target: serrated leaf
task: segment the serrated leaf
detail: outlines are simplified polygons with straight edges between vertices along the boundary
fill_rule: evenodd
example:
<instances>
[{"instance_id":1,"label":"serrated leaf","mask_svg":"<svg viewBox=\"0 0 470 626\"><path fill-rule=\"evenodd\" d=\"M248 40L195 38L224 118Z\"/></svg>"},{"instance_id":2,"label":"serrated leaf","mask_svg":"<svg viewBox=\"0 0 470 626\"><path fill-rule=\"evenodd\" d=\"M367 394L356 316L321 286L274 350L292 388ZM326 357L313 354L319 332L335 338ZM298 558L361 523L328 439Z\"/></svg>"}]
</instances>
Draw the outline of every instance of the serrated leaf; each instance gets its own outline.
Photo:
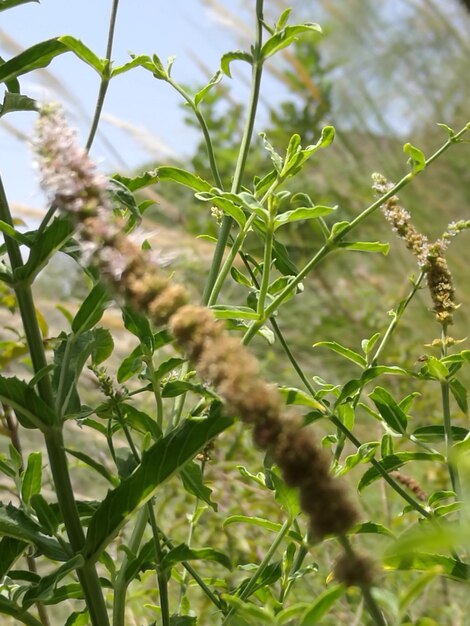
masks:
<instances>
[{"instance_id":1,"label":"serrated leaf","mask_svg":"<svg viewBox=\"0 0 470 626\"><path fill-rule=\"evenodd\" d=\"M201 90L196 93L194 97L194 103L196 107L200 104L213 87L217 85L221 81L223 74L221 70L218 70L215 74L210 80L208 84L204 86Z\"/></svg>"},{"instance_id":2,"label":"serrated leaf","mask_svg":"<svg viewBox=\"0 0 470 626\"><path fill-rule=\"evenodd\" d=\"M335 603L345 592L345 586L341 584L333 587L325 591L317 598L312 607L308 609L302 617L300 624L300 626L312 626L319 623L319 621L330 609Z\"/></svg>"},{"instance_id":3,"label":"serrated leaf","mask_svg":"<svg viewBox=\"0 0 470 626\"><path fill-rule=\"evenodd\" d=\"M406 432L408 420L406 415L387 390L381 387L377 387L369 394L381 416L387 424L391 428L396 432L403 435Z\"/></svg>"},{"instance_id":4,"label":"serrated leaf","mask_svg":"<svg viewBox=\"0 0 470 626\"><path fill-rule=\"evenodd\" d=\"M37 428L41 429L46 426L51 425L56 421L56 416L54 412L34 391L26 382L14 377L7 377L0 376L0 400L11 406L15 411L18 419L23 427L32 429Z\"/></svg>"},{"instance_id":5,"label":"serrated leaf","mask_svg":"<svg viewBox=\"0 0 470 626\"><path fill-rule=\"evenodd\" d=\"M114 77L118 75L126 72L136 67L147 65L147 69L152 64L150 57L147 55L137 55L132 58L132 60L122 65L114 67L111 72L111 77Z\"/></svg>"},{"instance_id":6,"label":"serrated leaf","mask_svg":"<svg viewBox=\"0 0 470 626\"><path fill-rule=\"evenodd\" d=\"M192 461L185 465L181 472L181 477L185 490L207 504L215 511L217 511L217 505L211 498L212 491L204 482L202 472L200 466Z\"/></svg>"},{"instance_id":7,"label":"serrated leaf","mask_svg":"<svg viewBox=\"0 0 470 626\"><path fill-rule=\"evenodd\" d=\"M156 170L146 171L132 178L124 176L120 174L113 174L112 180L120 183L126 187L129 191L133 192L146 187L156 184L160 178L158 169L154 169Z\"/></svg>"},{"instance_id":8,"label":"serrated leaf","mask_svg":"<svg viewBox=\"0 0 470 626\"><path fill-rule=\"evenodd\" d=\"M432 462L434 461L445 462L444 456L438 453L418 452L400 452L386 457L379 461L380 465L388 472L394 470L411 461L427 461ZM375 467L371 467L363 475L358 485L358 491L362 490L382 476Z\"/></svg>"},{"instance_id":9,"label":"serrated leaf","mask_svg":"<svg viewBox=\"0 0 470 626\"><path fill-rule=\"evenodd\" d=\"M164 556L160 564L161 568L165 570L169 570L177 564L183 561L200 560L209 560L217 562L228 570L232 570L232 565L229 558L223 553L211 548L193 549L183 543L171 549Z\"/></svg>"},{"instance_id":10,"label":"serrated leaf","mask_svg":"<svg viewBox=\"0 0 470 626\"><path fill-rule=\"evenodd\" d=\"M33 452L29 454L26 467L21 477L21 498L23 503L27 506L29 506L31 496L40 493L42 481L42 453L40 452Z\"/></svg>"},{"instance_id":11,"label":"serrated leaf","mask_svg":"<svg viewBox=\"0 0 470 626\"><path fill-rule=\"evenodd\" d=\"M111 301L109 290L103 283L99 282L91 290L82 303L72 322L72 330L76 336L81 334L94 327L100 320L105 310L109 305Z\"/></svg>"},{"instance_id":12,"label":"serrated leaf","mask_svg":"<svg viewBox=\"0 0 470 626\"><path fill-rule=\"evenodd\" d=\"M14 507L10 504L5 506L0 502L0 534L6 536L14 538L36 546L44 555L54 560L65 561L68 556L62 545L57 540L43 534L40 527L34 522L22 511Z\"/></svg>"},{"instance_id":13,"label":"serrated leaf","mask_svg":"<svg viewBox=\"0 0 470 626\"><path fill-rule=\"evenodd\" d=\"M322 346L327 348L341 355L363 368L365 368L367 364L363 356L344 346L336 342L328 341L322 341L314 344L313 345L314 348Z\"/></svg>"},{"instance_id":14,"label":"serrated leaf","mask_svg":"<svg viewBox=\"0 0 470 626\"><path fill-rule=\"evenodd\" d=\"M215 437L232 424L232 419L224 417L219 410L214 410L211 416L200 420L188 419L168 435L162 438L143 453L141 461L136 470L115 489L109 492L91 519L83 552L86 560L95 560L100 553L137 509L150 499L160 485L178 471Z\"/></svg>"},{"instance_id":15,"label":"serrated leaf","mask_svg":"<svg viewBox=\"0 0 470 626\"><path fill-rule=\"evenodd\" d=\"M103 77L108 61L100 58L80 40L68 35L65 35L58 38L60 42L66 45L69 50L73 52L76 56L89 65L98 72L99 75Z\"/></svg>"},{"instance_id":16,"label":"serrated leaf","mask_svg":"<svg viewBox=\"0 0 470 626\"><path fill-rule=\"evenodd\" d=\"M211 184L199 177L181 168L169 166L162 166L157 169L157 174L160 181L169 181L177 183L190 188L198 192L210 191L213 188Z\"/></svg>"},{"instance_id":17,"label":"serrated leaf","mask_svg":"<svg viewBox=\"0 0 470 626\"><path fill-rule=\"evenodd\" d=\"M287 26L268 39L262 46L261 53L262 58L265 59L269 57L292 44L296 40L298 35L307 32L314 32L321 33L322 31L321 27L315 23L305 23L297 25Z\"/></svg>"},{"instance_id":18,"label":"serrated leaf","mask_svg":"<svg viewBox=\"0 0 470 626\"><path fill-rule=\"evenodd\" d=\"M28 96L10 92L11 91L6 91L4 97L3 103L0 107L0 117L12 112L27 111L38 111L38 105L36 101Z\"/></svg>"},{"instance_id":19,"label":"serrated leaf","mask_svg":"<svg viewBox=\"0 0 470 626\"><path fill-rule=\"evenodd\" d=\"M69 48L57 38L44 41L29 48L0 66L0 82L7 82L33 70L45 67L57 56L69 51Z\"/></svg>"},{"instance_id":20,"label":"serrated leaf","mask_svg":"<svg viewBox=\"0 0 470 626\"><path fill-rule=\"evenodd\" d=\"M390 249L390 244L386 243L376 242L354 242L342 241L337 243L337 247L351 250L355 251L368 252L378 252L386 256Z\"/></svg>"},{"instance_id":21,"label":"serrated leaf","mask_svg":"<svg viewBox=\"0 0 470 626\"><path fill-rule=\"evenodd\" d=\"M276 171L276 172L280 173L283 169L283 165L284 161L282 157L278 154L270 142L268 141L264 132L259 133L259 134L263 142L264 149L269 153L272 162Z\"/></svg>"},{"instance_id":22,"label":"serrated leaf","mask_svg":"<svg viewBox=\"0 0 470 626\"><path fill-rule=\"evenodd\" d=\"M415 174L421 171L425 168L426 164L426 159L424 153L418 148L414 146L410 143L406 143L403 147L403 151L409 156L409 162L411 165L412 173Z\"/></svg>"},{"instance_id":23,"label":"serrated leaf","mask_svg":"<svg viewBox=\"0 0 470 626\"><path fill-rule=\"evenodd\" d=\"M315 219L319 217L327 215L334 211L337 207L331 207L318 205L311 207L300 207L277 215L274 221L274 229L276 230L285 224L301 220L306 220Z\"/></svg>"},{"instance_id":24,"label":"serrated leaf","mask_svg":"<svg viewBox=\"0 0 470 626\"><path fill-rule=\"evenodd\" d=\"M239 60L252 64L253 60L252 55L246 52L239 50L224 53L221 59L221 68L222 72L226 74L230 78L232 78L230 67L231 62L235 60Z\"/></svg>"}]
</instances>

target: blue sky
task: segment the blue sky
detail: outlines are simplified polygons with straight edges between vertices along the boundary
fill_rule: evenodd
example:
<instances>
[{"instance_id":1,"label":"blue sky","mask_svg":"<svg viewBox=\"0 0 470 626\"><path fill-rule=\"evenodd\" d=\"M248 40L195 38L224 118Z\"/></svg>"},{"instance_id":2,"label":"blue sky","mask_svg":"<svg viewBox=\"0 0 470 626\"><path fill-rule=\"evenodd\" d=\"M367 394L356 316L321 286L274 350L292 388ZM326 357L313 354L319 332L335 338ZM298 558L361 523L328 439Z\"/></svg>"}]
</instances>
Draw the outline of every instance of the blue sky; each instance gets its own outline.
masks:
<instances>
[{"instance_id":1,"label":"blue sky","mask_svg":"<svg viewBox=\"0 0 470 626\"><path fill-rule=\"evenodd\" d=\"M240 44L230 29L220 22L212 10L198 0L120 0L113 56L116 65L129 61L129 54L157 54L163 60L172 55L177 56L172 75L182 83L200 85L206 80L205 72L214 73L218 67L220 56L227 50L238 48ZM152 160L164 162L172 154L178 155L190 151L197 138L196 132L183 124L183 112L180 106L181 98L166 84L153 78L149 72L139 69L118 77L111 82L105 104L101 132L92 149L93 155L107 171L118 169L120 159L132 169ZM43 0L40 4L34 2L1 13L0 28L3 34L0 38L1 55L7 60L27 47L55 36L69 34L80 39L99 56L104 56L111 0ZM64 102L72 123L80 129L81 137L85 139L96 101L99 79L92 69L80 61L70 52L53 60L46 72L34 72L20 78L22 93L43 101L58 100ZM10 201L37 208L42 208L46 202L38 190L27 143L15 137L12 131L0 125L0 169ZM4 120L29 138L35 117L31 112L6 115ZM248 75L240 64L233 81L237 96L243 98L247 88ZM276 86L268 78L264 95L269 102L276 97ZM239 14L241 9L237 0L223 0L224 7ZM119 160L107 147L103 134L119 155ZM201 61L207 69L201 70Z\"/></svg>"}]
</instances>

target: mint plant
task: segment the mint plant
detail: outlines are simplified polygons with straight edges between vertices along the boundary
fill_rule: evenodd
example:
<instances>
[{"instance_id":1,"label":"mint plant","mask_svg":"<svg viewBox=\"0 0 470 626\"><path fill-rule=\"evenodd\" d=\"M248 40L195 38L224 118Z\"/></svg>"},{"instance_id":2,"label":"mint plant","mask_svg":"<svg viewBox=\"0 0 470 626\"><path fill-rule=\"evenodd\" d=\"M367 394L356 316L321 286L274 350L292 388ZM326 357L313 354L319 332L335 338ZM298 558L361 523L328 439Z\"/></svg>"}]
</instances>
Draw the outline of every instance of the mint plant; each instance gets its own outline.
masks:
<instances>
[{"instance_id":1,"label":"mint plant","mask_svg":"<svg viewBox=\"0 0 470 626\"><path fill-rule=\"evenodd\" d=\"M470 123L457 132L446 126L447 140L428 158L410 142L404 146L410 169L395 185L375 173L372 184L380 196L351 221L335 220L335 207L316 203L307 193L289 190L312 156L321 154L334 141L335 128L326 125L315 142L304 147L300 136L293 133L284 152L261 135L268 163L251 182L245 177L265 64L307 32L322 32L318 23L289 24L291 10L286 8L273 26L264 19L262 0L255 7L256 40L250 50L226 52L214 77L195 94L172 78L172 58L165 65L156 54L133 55L125 65L112 66L112 44L119 2L113 1L105 60L69 34L40 43L0 65L0 79L6 86L1 116L20 110L37 110L38 117L32 146L42 186L51 204L38 228L23 234L16 227L2 182L0 186L0 227L4 235L1 272L3 305L20 313L25 335L3 345L3 363L12 365L27 353L29 376L0 376L3 434L12 442L0 461L6 491L15 499L0 506L0 612L19 623L118 626L134 621L171 626L197 624L336 624L341 614L352 623L385 625L416 623L409 608L438 577L455 586L468 580L466 471L468 429L453 424L453 404L465 414L469 410L463 373L470 351L450 351L460 342L447 334L458 305L445 252L451 239L470 227L466 220L453 222L434 244L414 226L411 214L400 205L397 194L446 152L464 142ZM331 350L359 368L358 374L340 384L307 374L276 318L283 305L302 294L304 281L331 253L388 253L387 242L360 240L361 227L379 210L418 260L418 275L412 277L409 294L394 307L388 327L361 341L361 351L320 337L314 348ZM108 87L123 72L144 70L179 93L200 126L212 179L170 164L132 176L100 173L88 153L95 136ZM171 275L139 230L149 203L138 196L145 187L170 182L189 188L201 205L219 215L220 225L210 268L197 303L188 288ZM101 81L89 138L82 148L61 107L53 103L40 104L20 92L18 77L45 66L68 51L97 72ZM204 100L240 61L252 67L251 95L230 188L225 189L218 168L218 155L204 113ZM88 280L89 291L74 314L65 313L67 325L54 337L36 306L31 286L58 250L73 258ZM238 422L241 453L257 471L239 465L240 478L267 502L275 521L255 502L248 516L236 501L227 515L219 513L206 477L213 445L225 446ZM441 336L429 346L441 352L424 356L418 372L384 357L396 330L426 279ZM268 380L248 345L256 338L279 345L299 379L299 388ZM324 240L301 269L297 267L280 235L290 224L314 221ZM411 419L417 382L441 387L440 422L413 428ZM222 544L223 531L236 524L263 532L257 559L246 563L239 551ZM120 309L125 330L138 341L136 347L116 364L112 333L99 324L110 304ZM422 461L436 463L446 471L445 483L428 494L406 466ZM73 479L75 460L108 485L107 493L83 498ZM73 429L103 442L99 458L73 444ZM388 515L381 515L365 496L382 483ZM408 395L398 400L385 381L392 376L402 378ZM213 510L208 545L199 546L198 537L207 511ZM40 437L42 449L23 455L24 443L31 432ZM364 440L364 425L371 421L383 431L380 439ZM145 604L134 617L130 590L137 586ZM187 521L185 541L178 526L182 496ZM395 590L388 572L404 577L406 592ZM88 393L82 382L91 374L99 395ZM225 300L229 279L238 286L234 301ZM263 252L253 256L248 243L255 236ZM24 3L3 0L0 11Z\"/></svg>"}]
</instances>

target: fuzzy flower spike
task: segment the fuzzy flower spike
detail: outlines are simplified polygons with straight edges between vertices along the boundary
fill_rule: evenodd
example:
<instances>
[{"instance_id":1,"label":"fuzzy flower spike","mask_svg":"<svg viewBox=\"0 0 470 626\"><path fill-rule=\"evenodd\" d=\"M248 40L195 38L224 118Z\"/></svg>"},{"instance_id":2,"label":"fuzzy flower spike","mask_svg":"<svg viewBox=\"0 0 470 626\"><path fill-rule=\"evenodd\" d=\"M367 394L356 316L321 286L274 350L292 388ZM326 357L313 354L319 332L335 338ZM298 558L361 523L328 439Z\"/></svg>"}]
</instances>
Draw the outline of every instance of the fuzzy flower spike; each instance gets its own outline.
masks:
<instances>
[{"instance_id":1,"label":"fuzzy flower spike","mask_svg":"<svg viewBox=\"0 0 470 626\"><path fill-rule=\"evenodd\" d=\"M195 365L200 376L217 390L229 412L238 416L244 423L253 427L253 439L256 446L269 452L281 470L287 484L299 489L301 506L307 517L312 534L319 540L328 535L343 535L357 522L357 511L350 501L342 482L330 476L328 457L317 443L311 428L303 428L301 415L285 412L285 406L276 387L267 383L259 374L258 363L237 338L230 336L222 322L216 320L212 311L205 307L186 304L186 290L163 276L150 256L120 231L118 222L109 208L106 186L85 152L76 146L74 134L67 129L62 112L49 106L41 112L35 144L43 185L53 196L59 208L73 217L83 242L95 246L91 260L128 304L147 316L154 325L167 323L178 345ZM354 585L353 576L341 576L341 566L337 577ZM356 584L364 584L367 577L363 574ZM116 273L113 268L118 261L122 270Z\"/></svg>"}]
</instances>

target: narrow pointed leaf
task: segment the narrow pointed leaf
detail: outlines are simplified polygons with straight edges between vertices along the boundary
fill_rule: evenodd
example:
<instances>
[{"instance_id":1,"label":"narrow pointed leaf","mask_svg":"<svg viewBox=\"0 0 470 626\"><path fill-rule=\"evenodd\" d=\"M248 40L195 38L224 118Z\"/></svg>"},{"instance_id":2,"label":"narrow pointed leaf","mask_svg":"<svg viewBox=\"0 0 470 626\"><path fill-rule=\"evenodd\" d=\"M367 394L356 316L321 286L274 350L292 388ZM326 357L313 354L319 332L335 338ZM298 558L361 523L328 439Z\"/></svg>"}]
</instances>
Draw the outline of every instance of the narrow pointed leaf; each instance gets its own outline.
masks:
<instances>
[{"instance_id":1,"label":"narrow pointed leaf","mask_svg":"<svg viewBox=\"0 0 470 626\"><path fill-rule=\"evenodd\" d=\"M168 166L161 166L157 171L159 180L175 182L188 187L199 192L209 191L213 188L211 184L199 177L181 168Z\"/></svg>"},{"instance_id":2,"label":"narrow pointed leaf","mask_svg":"<svg viewBox=\"0 0 470 626\"><path fill-rule=\"evenodd\" d=\"M7 377L0 376L0 400L11 406L15 411L20 422L25 428L41 428L47 425L53 424L56 419L55 413L34 391L26 382L14 377Z\"/></svg>"},{"instance_id":3,"label":"narrow pointed leaf","mask_svg":"<svg viewBox=\"0 0 470 626\"><path fill-rule=\"evenodd\" d=\"M92 328L99 322L105 310L109 305L111 301L110 295L106 286L100 282L95 285L86 297L79 309L72 323L72 330L75 335L83 333Z\"/></svg>"},{"instance_id":4,"label":"narrow pointed leaf","mask_svg":"<svg viewBox=\"0 0 470 626\"><path fill-rule=\"evenodd\" d=\"M39 0L0 0L0 12L13 8L17 6L31 2L39 2Z\"/></svg>"},{"instance_id":5,"label":"narrow pointed leaf","mask_svg":"<svg viewBox=\"0 0 470 626\"><path fill-rule=\"evenodd\" d=\"M298 35L307 32L314 32L321 33L322 31L321 27L315 23L306 23L297 25L287 26L267 40L263 45L261 50L261 54L264 59L287 47L296 40Z\"/></svg>"},{"instance_id":6,"label":"narrow pointed leaf","mask_svg":"<svg viewBox=\"0 0 470 626\"><path fill-rule=\"evenodd\" d=\"M326 341L321 341L313 344L314 349L316 347L322 346L326 347L335 352L343 356L361 367L365 368L367 364L365 359L363 356L336 342Z\"/></svg>"},{"instance_id":7,"label":"narrow pointed leaf","mask_svg":"<svg viewBox=\"0 0 470 626\"><path fill-rule=\"evenodd\" d=\"M57 38L54 38L35 45L29 48L0 66L0 82L6 82L31 71L36 69L45 67L57 56L69 51L69 48Z\"/></svg>"},{"instance_id":8,"label":"narrow pointed leaf","mask_svg":"<svg viewBox=\"0 0 470 626\"><path fill-rule=\"evenodd\" d=\"M157 442L144 453L140 464L134 472L115 489L109 492L91 519L83 552L87 560L95 560L135 511L153 496L159 485L179 471L211 440L231 425L232 420L222 415L218 409L210 417L200 420L193 419L187 420L171 433Z\"/></svg>"},{"instance_id":9,"label":"narrow pointed leaf","mask_svg":"<svg viewBox=\"0 0 470 626\"><path fill-rule=\"evenodd\" d=\"M246 52L239 50L225 53L221 59L221 70L230 78L232 77L231 72L230 65L232 61L237 60L243 61L252 64L253 60L252 55Z\"/></svg>"},{"instance_id":10,"label":"narrow pointed leaf","mask_svg":"<svg viewBox=\"0 0 470 626\"><path fill-rule=\"evenodd\" d=\"M39 493L41 489L42 479L42 453L40 452L33 452L29 454L26 468L21 478L21 495L22 501L27 507L29 504L31 496Z\"/></svg>"},{"instance_id":11,"label":"narrow pointed leaf","mask_svg":"<svg viewBox=\"0 0 470 626\"><path fill-rule=\"evenodd\" d=\"M65 35L58 38L60 42L66 45L69 50L73 52L76 56L96 70L100 76L102 76L107 64L106 60L100 58L81 41L72 36Z\"/></svg>"},{"instance_id":12,"label":"narrow pointed leaf","mask_svg":"<svg viewBox=\"0 0 470 626\"><path fill-rule=\"evenodd\" d=\"M193 549L183 543L171 549L163 558L160 565L162 569L168 570L177 564L183 561L200 560L211 560L217 562L227 569L232 570L232 565L229 558L223 553L211 548Z\"/></svg>"},{"instance_id":13,"label":"narrow pointed leaf","mask_svg":"<svg viewBox=\"0 0 470 626\"><path fill-rule=\"evenodd\" d=\"M388 391L381 387L376 387L373 392L369 394L381 416L388 425L396 432L402 434L406 432L407 426L407 417L404 411L399 406Z\"/></svg>"},{"instance_id":14,"label":"narrow pointed leaf","mask_svg":"<svg viewBox=\"0 0 470 626\"><path fill-rule=\"evenodd\" d=\"M308 609L303 616L299 626L312 626L320 623L321 618L326 614L335 603L345 592L345 586L341 584L329 589L322 593L317 599L311 608Z\"/></svg>"},{"instance_id":15,"label":"narrow pointed leaf","mask_svg":"<svg viewBox=\"0 0 470 626\"><path fill-rule=\"evenodd\" d=\"M392 471L411 461L426 461L433 462L437 461L441 462L445 462L445 457L438 453L416 452L400 452L386 457L379 461L380 465L388 472ZM371 467L363 475L358 485L358 490L360 491L382 476L375 467Z\"/></svg>"}]
</instances>

